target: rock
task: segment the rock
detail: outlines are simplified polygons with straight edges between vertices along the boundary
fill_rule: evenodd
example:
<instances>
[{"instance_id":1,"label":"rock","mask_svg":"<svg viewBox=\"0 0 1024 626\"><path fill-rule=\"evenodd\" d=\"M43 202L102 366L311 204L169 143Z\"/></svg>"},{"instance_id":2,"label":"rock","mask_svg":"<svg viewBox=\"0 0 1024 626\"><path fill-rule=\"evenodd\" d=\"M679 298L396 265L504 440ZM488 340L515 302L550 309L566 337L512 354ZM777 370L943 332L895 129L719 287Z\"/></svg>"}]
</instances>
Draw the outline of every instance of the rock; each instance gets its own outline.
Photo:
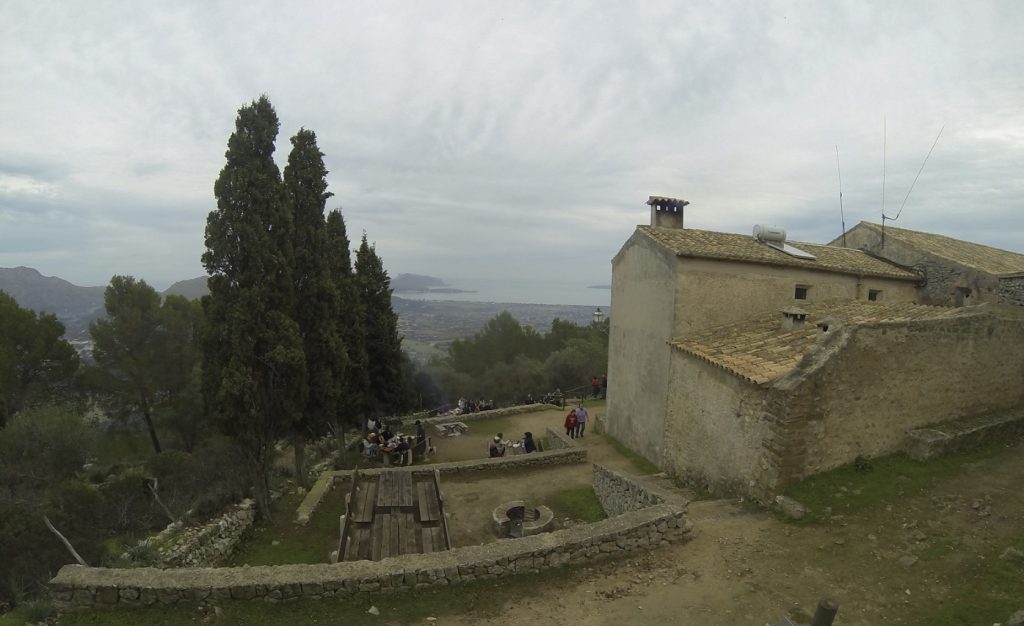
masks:
<instances>
[{"instance_id":1,"label":"rock","mask_svg":"<svg viewBox=\"0 0 1024 626\"><path fill-rule=\"evenodd\" d=\"M788 518L796 520L804 518L806 514L806 509L802 504L795 500L786 496L778 495L775 499L782 513Z\"/></svg>"},{"instance_id":2,"label":"rock","mask_svg":"<svg viewBox=\"0 0 1024 626\"><path fill-rule=\"evenodd\" d=\"M1008 561L1014 561L1019 562L1024 561L1024 553L1017 549L1013 547L1007 547L1000 556L1000 559Z\"/></svg>"},{"instance_id":3,"label":"rock","mask_svg":"<svg viewBox=\"0 0 1024 626\"><path fill-rule=\"evenodd\" d=\"M909 567L914 565L918 561L917 557L909 555L905 555L898 560L899 564L905 567Z\"/></svg>"},{"instance_id":4,"label":"rock","mask_svg":"<svg viewBox=\"0 0 1024 626\"><path fill-rule=\"evenodd\" d=\"M1005 625L1006 626L1024 626L1024 609L1019 610L1009 617Z\"/></svg>"},{"instance_id":5,"label":"rock","mask_svg":"<svg viewBox=\"0 0 1024 626\"><path fill-rule=\"evenodd\" d=\"M926 535L921 531L919 530L912 535L913 539L919 542L923 541L926 539Z\"/></svg>"},{"instance_id":6,"label":"rock","mask_svg":"<svg viewBox=\"0 0 1024 626\"><path fill-rule=\"evenodd\" d=\"M379 609L375 606L371 606L366 613L377 616L380 614Z\"/></svg>"}]
</instances>

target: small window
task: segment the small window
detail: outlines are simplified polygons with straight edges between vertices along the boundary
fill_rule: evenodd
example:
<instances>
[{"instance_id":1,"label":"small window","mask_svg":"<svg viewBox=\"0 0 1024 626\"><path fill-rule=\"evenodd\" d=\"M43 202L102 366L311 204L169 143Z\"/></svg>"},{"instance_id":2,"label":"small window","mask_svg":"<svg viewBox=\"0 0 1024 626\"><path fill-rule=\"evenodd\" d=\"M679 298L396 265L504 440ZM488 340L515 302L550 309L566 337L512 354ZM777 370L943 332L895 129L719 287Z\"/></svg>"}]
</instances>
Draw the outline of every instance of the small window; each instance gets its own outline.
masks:
<instances>
[{"instance_id":1,"label":"small window","mask_svg":"<svg viewBox=\"0 0 1024 626\"><path fill-rule=\"evenodd\" d=\"M801 285L797 285L795 288L795 293L794 298L798 300L807 300L808 298L809 286Z\"/></svg>"},{"instance_id":2,"label":"small window","mask_svg":"<svg viewBox=\"0 0 1024 626\"><path fill-rule=\"evenodd\" d=\"M869 290L868 295L868 301L877 301L881 299L881 290Z\"/></svg>"}]
</instances>

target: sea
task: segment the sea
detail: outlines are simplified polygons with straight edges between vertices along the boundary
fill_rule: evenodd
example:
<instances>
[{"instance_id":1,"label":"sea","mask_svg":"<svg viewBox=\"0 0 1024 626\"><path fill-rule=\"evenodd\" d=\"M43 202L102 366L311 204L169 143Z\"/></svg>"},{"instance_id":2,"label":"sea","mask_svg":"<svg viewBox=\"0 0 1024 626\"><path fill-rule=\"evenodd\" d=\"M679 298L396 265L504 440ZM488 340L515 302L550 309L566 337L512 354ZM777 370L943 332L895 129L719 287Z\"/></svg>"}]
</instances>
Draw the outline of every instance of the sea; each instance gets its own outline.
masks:
<instances>
[{"instance_id":1,"label":"sea","mask_svg":"<svg viewBox=\"0 0 1024 626\"><path fill-rule=\"evenodd\" d=\"M606 285L598 285L592 286L584 282L578 283L554 282L530 280L451 280L447 287L466 291L457 293L439 292L413 292L409 291L395 292L396 297L417 300L536 304L563 305L579 305L599 307L610 307L610 287Z\"/></svg>"}]
</instances>

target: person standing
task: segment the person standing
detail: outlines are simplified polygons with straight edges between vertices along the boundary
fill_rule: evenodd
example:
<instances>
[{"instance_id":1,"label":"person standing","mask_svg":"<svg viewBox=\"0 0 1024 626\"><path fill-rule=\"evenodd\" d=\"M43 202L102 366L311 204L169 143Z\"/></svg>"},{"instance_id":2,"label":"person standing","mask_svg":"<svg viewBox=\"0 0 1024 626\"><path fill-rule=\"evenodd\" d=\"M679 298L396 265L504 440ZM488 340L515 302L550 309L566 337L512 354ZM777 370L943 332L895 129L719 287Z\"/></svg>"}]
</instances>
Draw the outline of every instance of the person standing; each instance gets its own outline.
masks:
<instances>
[{"instance_id":1,"label":"person standing","mask_svg":"<svg viewBox=\"0 0 1024 626\"><path fill-rule=\"evenodd\" d=\"M588 417L588 413L581 402L576 410L577 424L576 431L576 437L582 438L584 434Z\"/></svg>"},{"instance_id":2,"label":"person standing","mask_svg":"<svg viewBox=\"0 0 1024 626\"><path fill-rule=\"evenodd\" d=\"M566 416L564 424L566 431L566 435L571 438L575 438L575 433L578 422L577 414L575 409L573 409Z\"/></svg>"},{"instance_id":3,"label":"person standing","mask_svg":"<svg viewBox=\"0 0 1024 626\"><path fill-rule=\"evenodd\" d=\"M607 394L607 373L601 377L601 398L606 400Z\"/></svg>"},{"instance_id":4,"label":"person standing","mask_svg":"<svg viewBox=\"0 0 1024 626\"><path fill-rule=\"evenodd\" d=\"M597 399L600 389L600 383L599 379L594 375L591 380L592 394L593 399Z\"/></svg>"},{"instance_id":5,"label":"person standing","mask_svg":"<svg viewBox=\"0 0 1024 626\"><path fill-rule=\"evenodd\" d=\"M534 441L532 432L524 432L523 445L525 453L531 453L536 452L537 449L535 441Z\"/></svg>"}]
</instances>

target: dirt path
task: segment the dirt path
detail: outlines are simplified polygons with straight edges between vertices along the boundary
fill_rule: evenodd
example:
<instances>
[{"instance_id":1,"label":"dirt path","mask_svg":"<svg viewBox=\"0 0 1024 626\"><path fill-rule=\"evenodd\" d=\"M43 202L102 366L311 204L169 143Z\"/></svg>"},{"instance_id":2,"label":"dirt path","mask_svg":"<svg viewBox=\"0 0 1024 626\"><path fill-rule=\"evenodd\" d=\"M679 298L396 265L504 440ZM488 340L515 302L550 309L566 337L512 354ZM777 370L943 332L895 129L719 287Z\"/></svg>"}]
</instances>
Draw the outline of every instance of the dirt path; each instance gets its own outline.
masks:
<instances>
[{"instance_id":1,"label":"dirt path","mask_svg":"<svg viewBox=\"0 0 1024 626\"><path fill-rule=\"evenodd\" d=\"M974 566L999 554L1024 521L1024 443L995 457L966 466L959 475L922 494L907 494L903 500L856 516L833 515L825 524L802 526L781 522L770 514L733 501L693 502L689 513L698 530L693 541L629 559L600 564L576 571L577 579L548 586L504 609L502 618L488 619L475 616L443 617L439 624L507 624L507 611L515 610L518 624L674 624L778 626L787 615L797 623L808 623L818 598L829 594L841 604L837 625L922 624L922 616L949 599ZM1022 581L1020 608L1024 608L1024 585ZM973 623L988 625L993 621L979 620Z\"/></svg>"}]
</instances>

